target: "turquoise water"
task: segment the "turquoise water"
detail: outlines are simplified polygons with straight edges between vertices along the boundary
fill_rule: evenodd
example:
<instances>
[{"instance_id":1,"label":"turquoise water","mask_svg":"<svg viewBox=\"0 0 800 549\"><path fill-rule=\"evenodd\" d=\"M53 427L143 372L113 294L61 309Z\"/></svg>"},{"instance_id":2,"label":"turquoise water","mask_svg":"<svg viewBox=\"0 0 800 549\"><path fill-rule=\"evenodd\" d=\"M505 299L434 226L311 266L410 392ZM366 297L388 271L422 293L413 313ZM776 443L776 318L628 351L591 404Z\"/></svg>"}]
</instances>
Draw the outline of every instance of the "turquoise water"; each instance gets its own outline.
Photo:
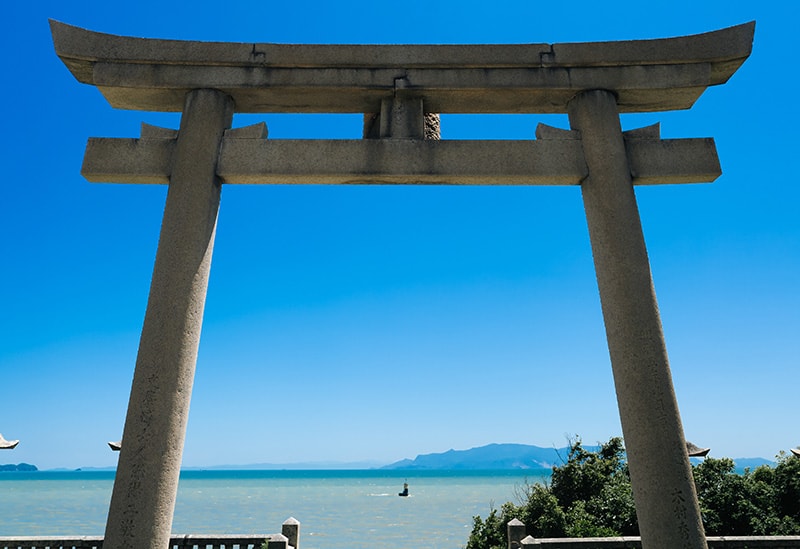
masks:
<instances>
[{"instance_id":1,"label":"turquoise water","mask_svg":"<svg viewBox=\"0 0 800 549\"><path fill-rule=\"evenodd\" d=\"M460 549L466 544L474 515L486 516L492 504L498 508L504 501L516 501L518 489L526 483L541 482L549 477L549 471L455 471L372 471L184 471L181 476L173 526L173 533L265 534L280 532L282 522L291 516L301 522L300 546L304 549L355 549L362 548L403 549L423 546L430 549ZM113 472L68 472L0 473L0 536L102 535L113 483ZM410 496L406 498L396 496L405 481L409 482Z\"/></svg>"}]
</instances>

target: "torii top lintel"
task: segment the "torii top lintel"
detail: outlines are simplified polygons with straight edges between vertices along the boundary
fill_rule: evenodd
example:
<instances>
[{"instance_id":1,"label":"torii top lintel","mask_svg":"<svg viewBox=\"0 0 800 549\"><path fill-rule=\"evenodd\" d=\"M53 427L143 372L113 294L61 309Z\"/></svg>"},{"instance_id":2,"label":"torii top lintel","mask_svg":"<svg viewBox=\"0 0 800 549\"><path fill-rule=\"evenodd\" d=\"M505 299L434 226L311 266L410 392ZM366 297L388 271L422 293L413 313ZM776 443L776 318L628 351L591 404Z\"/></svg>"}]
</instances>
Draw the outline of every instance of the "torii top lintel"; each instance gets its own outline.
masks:
<instances>
[{"instance_id":1,"label":"torii top lintel","mask_svg":"<svg viewBox=\"0 0 800 549\"><path fill-rule=\"evenodd\" d=\"M113 107L125 109L181 112L188 90L213 87L233 97L236 112L305 112L338 113L379 112L381 100L398 92L421 95L427 113L564 113L570 99L586 89L605 89L615 92L620 113L689 109L708 86L725 83L751 53L755 21L698 35L661 39L586 43L490 45L303 45L207 42L134 38L100 33L50 20L56 52L78 81L97 86Z\"/></svg>"}]
</instances>

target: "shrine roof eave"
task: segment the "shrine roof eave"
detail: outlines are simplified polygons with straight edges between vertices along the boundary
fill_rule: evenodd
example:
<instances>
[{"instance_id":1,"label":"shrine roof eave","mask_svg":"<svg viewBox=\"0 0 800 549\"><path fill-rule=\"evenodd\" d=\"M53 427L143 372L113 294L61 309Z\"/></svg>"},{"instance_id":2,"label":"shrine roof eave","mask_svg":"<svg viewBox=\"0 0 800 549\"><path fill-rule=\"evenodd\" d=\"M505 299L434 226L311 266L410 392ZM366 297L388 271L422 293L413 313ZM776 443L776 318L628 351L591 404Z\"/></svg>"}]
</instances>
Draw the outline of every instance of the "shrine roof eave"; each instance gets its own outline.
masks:
<instances>
[{"instance_id":1,"label":"shrine roof eave","mask_svg":"<svg viewBox=\"0 0 800 549\"><path fill-rule=\"evenodd\" d=\"M444 113L563 113L573 95L587 89L608 89L617 94L620 112L639 112L689 109L708 86L725 83L751 53L755 21L702 34L662 39L560 44L421 45L333 45L207 42L137 38L100 33L51 20L50 25L56 52L78 81L98 87L114 108L154 111L182 111L185 94L195 88L217 88L234 97L236 112L379 112L381 100L399 92L423 96L426 111Z\"/></svg>"}]
</instances>

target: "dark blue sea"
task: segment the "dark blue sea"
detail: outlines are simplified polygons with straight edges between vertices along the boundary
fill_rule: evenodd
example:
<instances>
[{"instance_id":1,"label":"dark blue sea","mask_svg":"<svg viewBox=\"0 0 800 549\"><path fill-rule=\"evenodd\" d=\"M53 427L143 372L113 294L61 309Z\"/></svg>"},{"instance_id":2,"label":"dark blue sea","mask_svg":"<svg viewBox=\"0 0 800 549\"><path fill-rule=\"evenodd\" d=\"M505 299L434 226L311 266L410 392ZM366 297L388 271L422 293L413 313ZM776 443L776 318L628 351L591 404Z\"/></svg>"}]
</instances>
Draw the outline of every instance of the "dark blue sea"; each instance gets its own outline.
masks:
<instances>
[{"instance_id":1,"label":"dark blue sea","mask_svg":"<svg viewBox=\"0 0 800 549\"><path fill-rule=\"evenodd\" d=\"M523 485L547 481L550 469L521 471L421 471L367 470L306 471L194 470L182 471L173 525L174 534L216 533L225 534L277 534L286 518L295 517L301 524L300 545L305 549L356 549L363 548L404 549L423 546L430 549L460 549L466 544L475 515L486 516L492 506L498 508L506 501L516 501ZM41 471L29 473L0 473L0 536L103 535L115 473L109 471L81 471L67 472ZM409 483L410 497L397 497L405 481Z\"/></svg>"}]
</instances>

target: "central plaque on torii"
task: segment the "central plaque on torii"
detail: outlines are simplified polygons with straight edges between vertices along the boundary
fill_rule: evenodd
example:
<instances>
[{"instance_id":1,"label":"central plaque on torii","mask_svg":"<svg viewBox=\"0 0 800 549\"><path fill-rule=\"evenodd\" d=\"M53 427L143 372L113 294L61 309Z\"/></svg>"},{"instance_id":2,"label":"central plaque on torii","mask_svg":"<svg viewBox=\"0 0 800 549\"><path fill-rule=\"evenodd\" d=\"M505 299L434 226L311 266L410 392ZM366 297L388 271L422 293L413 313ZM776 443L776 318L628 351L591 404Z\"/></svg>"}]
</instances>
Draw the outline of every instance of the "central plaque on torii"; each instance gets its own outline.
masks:
<instances>
[{"instance_id":1,"label":"central plaque on torii","mask_svg":"<svg viewBox=\"0 0 800 549\"><path fill-rule=\"evenodd\" d=\"M706 547L634 192L633 185L714 181L721 173L713 138L661 140L658 125L622 133L619 114L689 109L708 86L724 84L751 53L754 22L699 35L665 39L590 43L502 45L295 45L198 42L133 38L98 33L50 21L56 52L78 81L97 86L112 106L124 109L183 112L178 131L144 125L139 138L91 138L88 143L82 173L89 181L168 184L169 188L106 530L105 549L162 549L169 540L222 184L367 184L580 185L587 218L643 548ZM569 131L539 125L533 140L440 140L429 123L437 113L568 113ZM231 130L233 113L365 113L364 140L270 140L264 123Z\"/></svg>"}]
</instances>

